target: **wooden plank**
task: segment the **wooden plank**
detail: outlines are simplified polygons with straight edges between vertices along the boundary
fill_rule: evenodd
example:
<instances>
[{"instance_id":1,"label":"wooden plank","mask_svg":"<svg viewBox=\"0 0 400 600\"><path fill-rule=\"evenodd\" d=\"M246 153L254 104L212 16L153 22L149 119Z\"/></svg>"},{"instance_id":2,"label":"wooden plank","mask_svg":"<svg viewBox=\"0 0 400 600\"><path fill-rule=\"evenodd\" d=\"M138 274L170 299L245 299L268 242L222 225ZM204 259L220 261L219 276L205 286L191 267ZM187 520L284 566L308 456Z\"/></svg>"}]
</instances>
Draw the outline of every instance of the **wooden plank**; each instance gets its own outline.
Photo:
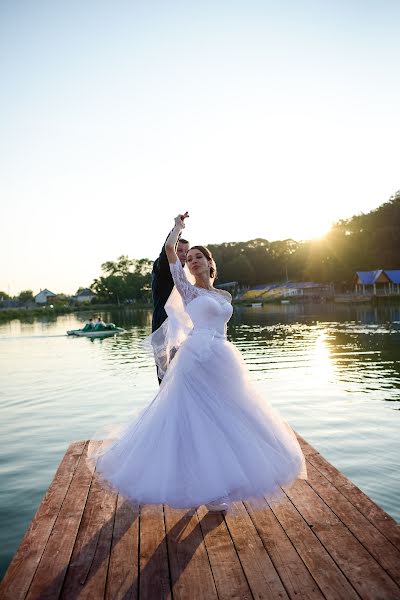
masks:
<instances>
[{"instance_id":1,"label":"wooden plank","mask_svg":"<svg viewBox=\"0 0 400 600\"><path fill-rule=\"evenodd\" d=\"M94 468L89 466L85 459L87 454L87 444L86 444L79 463L53 528L30 588L26 597L30 600L37 600L40 596L40 600L54 600L59 597L83 513L93 474Z\"/></svg>"},{"instance_id":2,"label":"wooden plank","mask_svg":"<svg viewBox=\"0 0 400 600\"><path fill-rule=\"evenodd\" d=\"M380 507L365 494L351 481L342 473L331 464L304 440L298 435L303 450L306 454L307 460L343 494L369 521L375 525L388 540L400 550L400 525Z\"/></svg>"},{"instance_id":3,"label":"wooden plank","mask_svg":"<svg viewBox=\"0 0 400 600\"><path fill-rule=\"evenodd\" d=\"M331 510L319 497L305 480L298 480L290 489L283 487L287 495L298 510L339 567L363 599L384 598L392 599L398 597L399 588L375 560Z\"/></svg>"},{"instance_id":4,"label":"wooden plank","mask_svg":"<svg viewBox=\"0 0 400 600\"><path fill-rule=\"evenodd\" d=\"M86 461L87 442L71 444L0 586L0 598L7 600L83 599L132 600L152 598L159 600L199 599L246 600L252 598L297 598L339 600L400 598L400 528L392 519L308 444L299 438L308 462L309 482L300 481L271 504L234 503L228 514L211 513L204 507L189 511L175 510L161 506L144 506L140 510L107 490L92 478L93 470Z\"/></svg>"},{"instance_id":5,"label":"wooden plank","mask_svg":"<svg viewBox=\"0 0 400 600\"><path fill-rule=\"evenodd\" d=\"M286 496L281 497L269 502L272 510L287 535L320 589L327 600L357 600L359 596L338 567L302 516Z\"/></svg>"},{"instance_id":6,"label":"wooden plank","mask_svg":"<svg viewBox=\"0 0 400 600\"><path fill-rule=\"evenodd\" d=\"M0 597L5 600L21 600L25 598L41 558L67 492L79 463L85 444L84 440L70 445L57 470L55 476L26 532L16 553L0 585Z\"/></svg>"},{"instance_id":7,"label":"wooden plank","mask_svg":"<svg viewBox=\"0 0 400 600\"><path fill-rule=\"evenodd\" d=\"M197 513L213 575L214 580L217 590L219 600L249 600L253 597L249 587L223 516L221 512L209 512L206 507L202 506L197 509Z\"/></svg>"},{"instance_id":8,"label":"wooden plank","mask_svg":"<svg viewBox=\"0 0 400 600\"><path fill-rule=\"evenodd\" d=\"M116 510L109 566L106 594L105 596L106 600L137 600L138 596L139 552L139 507L131 504L119 496Z\"/></svg>"},{"instance_id":9,"label":"wooden plank","mask_svg":"<svg viewBox=\"0 0 400 600\"><path fill-rule=\"evenodd\" d=\"M231 536L247 579L249 586L254 597L260 600L265 599L278 598L287 599L288 595L276 570L242 502L236 502L231 504L230 509L225 516L225 519Z\"/></svg>"},{"instance_id":10,"label":"wooden plank","mask_svg":"<svg viewBox=\"0 0 400 600\"><path fill-rule=\"evenodd\" d=\"M309 463L307 466L308 470L308 483L314 490L362 544L375 559L387 572L398 585L400 585L400 553L373 524L348 501L346 497L313 466Z\"/></svg>"},{"instance_id":11,"label":"wooden plank","mask_svg":"<svg viewBox=\"0 0 400 600\"><path fill-rule=\"evenodd\" d=\"M218 598L207 553L197 515L196 510L178 510L164 506L167 537L167 544L171 576L172 592L174 600L187 600L189 596L191 600L210 600Z\"/></svg>"},{"instance_id":12,"label":"wooden plank","mask_svg":"<svg viewBox=\"0 0 400 600\"><path fill-rule=\"evenodd\" d=\"M101 486L98 480L94 477L88 496L84 512L82 517L60 597L63 600L79 597L80 600L91 600L95 598L104 598L105 592L116 506L117 496Z\"/></svg>"},{"instance_id":13,"label":"wooden plank","mask_svg":"<svg viewBox=\"0 0 400 600\"><path fill-rule=\"evenodd\" d=\"M301 447L303 453L307 458L313 454L319 454L318 450L316 449L304 439L301 435L296 432L295 431L296 436Z\"/></svg>"},{"instance_id":14,"label":"wooden plank","mask_svg":"<svg viewBox=\"0 0 400 600\"><path fill-rule=\"evenodd\" d=\"M270 557L274 566L278 573L290 598L292 599L323 600L325 597L322 593L276 517L265 500L264 505L261 509L260 500L256 503L248 502L244 503L247 510L260 538Z\"/></svg>"},{"instance_id":15,"label":"wooden plank","mask_svg":"<svg viewBox=\"0 0 400 600\"><path fill-rule=\"evenodd\" d=\"M164 509L162 505L146 505L140 507L140 563L139 586L139 596L142 600L151 599L168 600L172 598L170 576L168 562L167 545L164 514Z\"/></svg>"}]
</instances>

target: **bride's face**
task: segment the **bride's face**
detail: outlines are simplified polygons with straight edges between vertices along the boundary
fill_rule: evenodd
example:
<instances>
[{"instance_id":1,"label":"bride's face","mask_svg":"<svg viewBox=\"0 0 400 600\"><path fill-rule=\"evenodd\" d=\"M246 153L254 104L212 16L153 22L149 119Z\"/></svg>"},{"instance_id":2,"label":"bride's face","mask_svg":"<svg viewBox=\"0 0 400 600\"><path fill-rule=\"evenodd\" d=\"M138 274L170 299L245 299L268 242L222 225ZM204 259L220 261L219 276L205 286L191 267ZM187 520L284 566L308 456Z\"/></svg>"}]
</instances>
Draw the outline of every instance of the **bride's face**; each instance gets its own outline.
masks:
<instances>
[{"instance_id":1,"label":"bride's face","mask_svg":"<svg viewBox=\"0 0 400 600\"><path fill-rule=\"evenodd\" d=\"M191 274L195 276L201 275L205 273L209 274L210 264L208 260L204 254L198 249L190 250L189 251L186 256L187 265Z\"/></svg>"}]
</instances>

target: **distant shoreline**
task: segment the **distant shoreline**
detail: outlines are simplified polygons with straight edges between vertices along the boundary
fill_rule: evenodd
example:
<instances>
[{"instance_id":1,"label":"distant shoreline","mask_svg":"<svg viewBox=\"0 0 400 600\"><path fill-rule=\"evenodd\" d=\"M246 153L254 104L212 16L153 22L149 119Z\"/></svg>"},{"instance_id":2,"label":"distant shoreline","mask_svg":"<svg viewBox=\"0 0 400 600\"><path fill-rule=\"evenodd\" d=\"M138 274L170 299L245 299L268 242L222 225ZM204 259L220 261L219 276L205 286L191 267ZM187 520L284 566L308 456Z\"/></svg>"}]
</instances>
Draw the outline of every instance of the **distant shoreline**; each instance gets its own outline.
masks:
<instances>
[{"instance_id":1,"label":"distant shoreline","mask_svg":"<svg viewBox=\"0 0 400 600\"><path fill-rule=\"evenodd\" d=\"M94 316L106 311L117 310L153 310L153 303L138 302L138 303L126 305L110 304L104 304L84 306L80 307L74 306L54 306L53 308L46 306L35 308L18 308L0 309L0 324L15 320L19 320L23 322L27 322L31 321L35 318L42 317L53 319L66 314L82 314ZM367 302L363 302L364 305L375 306L381 304L392 304L399 305L400 301L400 296L396 294L391 296L374 296L369 298ZM255 298L253 302L246 300L233 300L233 304L238 307L250 307L276 304L281 306L281 300L271 300L261 302ZM304 299L298 298L291 298L289 304L305 304ZM330 303L343 306L342 302L336 302L333 297L332 299L322 303ZM358 302L350 302L345 305L355 306ZM319 303L317 300L313 303Z\"/></svg>"},{"instance_id":2,"label":"distant shoreline","mask_svg":"<svg viewBox=\"0 0 400 600\"><path fill-rule=\"evenodd\" d=\"M75 313L82 314L96 315L104 311L114 310L139 309L151 309L154 307L149 303L137 303L129 305L107 304L92 305L81 307L71 306L55 307L46 306L35 308L18 308L0 309L0 324L14 320L29 321L38 317L44 317L55 318L62 315Z\"/></svg>"}]
</instances>

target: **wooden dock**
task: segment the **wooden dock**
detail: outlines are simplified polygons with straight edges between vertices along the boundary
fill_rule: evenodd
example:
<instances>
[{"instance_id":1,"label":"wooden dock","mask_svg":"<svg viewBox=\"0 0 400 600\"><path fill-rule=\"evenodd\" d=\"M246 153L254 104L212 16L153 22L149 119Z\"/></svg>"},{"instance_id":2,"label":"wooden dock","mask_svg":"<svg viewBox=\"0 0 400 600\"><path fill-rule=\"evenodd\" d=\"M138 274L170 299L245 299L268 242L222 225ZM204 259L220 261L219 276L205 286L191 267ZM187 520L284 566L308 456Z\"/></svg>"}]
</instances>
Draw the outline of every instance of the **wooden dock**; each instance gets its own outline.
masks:
<instances>
[{"instance_id":1,"label":"wooden dock","mask_svg":"<svg viewBox=\"0 0 400 600\"><path fill-rule=\"evenodd\" d=\"M139 599L174 600L327 599L331 600L374 599L400 599L400 526L307 443L299 438L307 459L309 479L283 491L282 499L257 509L249 503L235 503L228 514L210 513L203 506L197 510L174 510L162 505L133 507L119 497L101 488L85 460L87 442L74 442L69 448L16 553L0 586L0 600L88 599L127 600Z\"/></svg>"}]
</instances>

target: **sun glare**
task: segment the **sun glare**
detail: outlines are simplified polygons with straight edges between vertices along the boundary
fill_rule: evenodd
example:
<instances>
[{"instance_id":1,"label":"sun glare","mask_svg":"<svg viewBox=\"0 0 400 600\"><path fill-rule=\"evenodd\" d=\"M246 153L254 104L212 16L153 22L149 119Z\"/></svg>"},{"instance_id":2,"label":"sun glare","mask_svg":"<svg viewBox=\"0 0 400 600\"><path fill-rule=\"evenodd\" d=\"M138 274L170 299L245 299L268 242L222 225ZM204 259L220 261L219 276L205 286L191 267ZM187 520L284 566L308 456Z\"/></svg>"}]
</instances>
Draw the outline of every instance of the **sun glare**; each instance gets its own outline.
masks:
<instances>
[{"instance_id":1,"label":"sun glare","mask_svg":"<svg viewBox=\"0 0 400 600\"><path fill-rule=\"evenodd\" d=\"M321 220L321 222L311 220L310 222L306 220L302 223L300 222L296 224L295 228L293 230L293 234L283 237L290 237L296 241L313 240L319 240L324 238L328 233L330 231L331 225Z\"/></svg>"},{"instance_id":2,"label":"sun glare","mask_svg":"<svg viewBox=\"0 0 400 600\"><path fill-rule=\"evenodd\" d=\"M311 361L313 366L314 377L319 380L326 381L332 380L333 376L333 365L326 339L327 335L326 331L322 331L316 340L314 350Z\"/></svg>"}]
</instances>

